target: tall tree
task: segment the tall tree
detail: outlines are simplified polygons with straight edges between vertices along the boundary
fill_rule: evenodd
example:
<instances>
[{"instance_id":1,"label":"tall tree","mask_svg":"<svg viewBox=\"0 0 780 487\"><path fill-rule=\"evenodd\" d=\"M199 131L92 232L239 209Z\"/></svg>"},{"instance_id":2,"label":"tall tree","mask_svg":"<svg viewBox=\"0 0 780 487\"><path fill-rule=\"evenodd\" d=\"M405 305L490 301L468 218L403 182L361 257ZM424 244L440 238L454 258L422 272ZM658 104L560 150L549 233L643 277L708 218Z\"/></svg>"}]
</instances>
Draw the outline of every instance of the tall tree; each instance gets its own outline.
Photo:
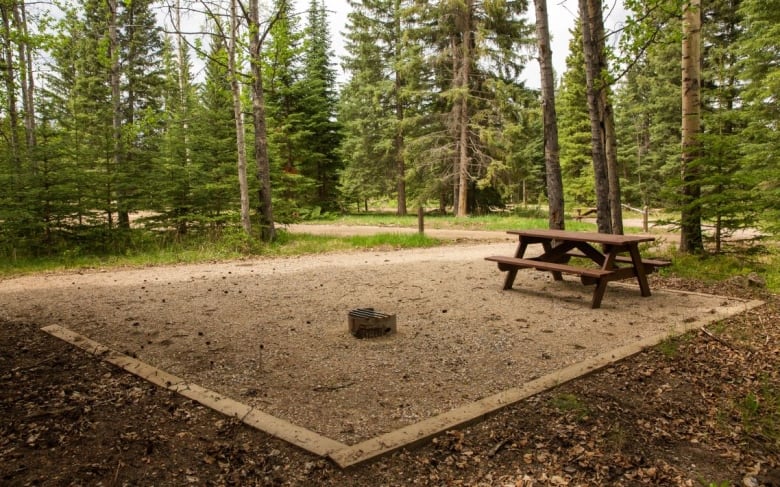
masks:
<instances>
[{"instance_id":1,"label":"tall tree","mask_svg":"<svg viewBox=\"0 0 780 487\"><path fill-rule=\"evenodd\" d=\"M616 141L613 110L609 98L609 86L602 4L599 0L580 0L579 5L582 28L583 50L585 55L588 102L591 124L595 186L597 194L597 223L600 233L622 233L622 211L617 160Z\"/></svg>"},{"instance_id":2,"label":"tall tree","mask_svg":"<svg viewBox=\"0 0 780 487\"><path fill-rule=\"evenodd\" d=\"M549 208L549 227L555 229L564 229L564 204L559 149L557 118L555 102L554 76L552 66L552 52L550 46L550 41L546 0L534 0L536 13L536 26L539 49L539 57L542 92L542 103L544 118L545 159L546 167L548 200Z\"/></svg>"},{"instance_id":3,"label":"tall tree","mask_svg":"<svg viewBox=\"0 0 780 487\"><path fill-rule=\"evenodd\" d=\"M317 196L316 203L326 209L335 209L338 205L338 175L342 165L338 149L341 140L340 127L336 119L337 101L335 74L332 64L332 54L329 30L324 0L310 0L304 47L304 72L302 81L306 95L303 103L304 117L305 146L308 150L302 154L302 174L317 182Z\"/></svg>"},{"instance_id":4,"label":"tall tree","mask_svg":"<svg viewBox=\"0 0 780 487\"><path fill-rule=\"evenodd\" d=\"M150 196L145 189L149 187L147 176L154 173L154 161L158 156L162 125L164 73L162 31L152 10L152 0L134 0L130 2L119 2L120 11L116 20L120 29L117 36L119 50L118 55L118 66L112 65L112 91L115 83L114 74L115 70L120 73L118 87L120 91L119 107L119 135L122 139L117 147L120 179L116 188L121 196L120 202L119 223L124 228L129 228L129 213L148 205Z\"/></svg>"},{"instance_id":5,"label":"tall tree","mask_svg":"<svg viewBox=\"0 0 780 487\"><path fill-rule=\"evenodd\" d=\"M280 17L284 10L285 2L280 2L280 9L276 11L265 27L261 26L259 0L249 0L248 23L250 43L249 47L251 74L251 94L254 129L254 152L258 185L258 212L260 227L261 239L267 242L274 241L276 234L273 213L273 208L270 173L271 173L267 139L266 111L261 56L263 43L273 25Z\"/></svg>"},{"instance_id":6,"label":"tall tree","mask_svg":"<svg viewBox=\"0 0 780 487\"><path fill-rule=\"evenodd\" d=\"M192 149L191 153L193 172L193 202L204 220L211 229L217 230L230 221L231 212L236 208L241 208L240 193L236 191L236 158L237 136L231 87L232 81L228 68L228 54L227 39L217 34L209 45L209 52L204 61L204 79L199 88L199 103L195 106L192 122Z\"/></svg>"},{"instance_id":7,"label":"tall tree","mask_svg":"<svg viewBox=\"0 0 780 487\"><path fill-rule=\"evenodd\" d=\"M683 13L682 68L682 158L681 175L683 183L680 251L694 254L703 250L701 223L701 195L699 159L701 155L699 141L701 113L701 0L691 0L685 4Z\"/></svg>"},{"instance_id":8,"label":"tall tree","mask_svg":"<svg viewBox=\"0 0 780 487\"><path fill-rule=\"evenodd\" d=\"M714 251L720 253L725 238L735 230L748 227L755 227L759 213L753 197L756 181L750 173L744 170L745 165L741 158L741 148L744 138L742 134L746 125L744 113L737 108L742 104L741 96L743 89L739 77L740 65L737 44L746 33L743 29L738 9L741 0L709 0L702 7L702 39L703 43L702 62L702 132L699 137L701 148L701 198L702 218L713 223Z\"/></svg>"},{"instance_id":9,"label":"tall tree","mask_svg":"<svg viewBox=\"0 0 780 487\"><path fill-rule=\"evenodd\" d=\"M230 0L229 26L227 36L227 56L228 76L230 80L233 106L236 137L237 163L241 209L241 221L243 229L247 234L251 234L251 223L249 189L247 170L247 152L245 134L244 113L241 95L240 74L238 55L240 20L238 9L238 0ZM221 25L218 17L214 16L212 19L216 28L221 31Z\"/></svg>"},{"instance_id":10,"label":"tall tree","mask_svg":"<svg viewBox=\"0 0 780 487\"><path fill-rule=\"evenodd\" d=\"M629 14L626 20L626 32L621 38L621 51L625 57L623 65L631 66L625 76L625 81L618 86L617 95L618 134L621 160L625 169L627 202L641 206L679 208L679 186L681 133L680 59L681 55L681 2L677 0L660 0L653 3L642 1L626 2Z\"/></svg>"},{"instance_id":11,"label":"tall tree","mask_svg":"<svg viewBox=\"0 0 780 487\"><path fill-rule=\"evenodd\" d=\"M315 201L315 180L301 174L303 161L301 156L307 152L305 125L305 107L306 89L303 80L303 36L298 15L293 12L293 6L286 0L275 0L274 8L279 11L279 15L270 32L270 37L264 44L264 84L268 124L269 157L271 161L275 220L282 223L291 222L305 213Z\"/></svg>"},{"instance_id":12,"label":"tall tree","mask_svg":"<svg viewBox=\"0 0 780 487\"><path fill-rule=\"evenodd\" d=\"M591 131L587 97L587 87L582 39L581 21L577 21L573 29L566 61L567 68L562 77L556 100L559 113L560 159L564 191L566 201L582 206L594 206L596 195L594 188L593 163L591 141Z\"/></svg>"},{"instance_id":13,"label":"tall tree","mask_svg":"<svg viewBox=\"0 0 780 487\"><path fill-rule=\"evenodd\" d=\"M470 210L469 202L475 200L468 195L495 159L480 136L481 132L495 120L489 114L495 107L495 92L491 93L491 80L514 80L524 65L524 59L517 54L520 48L528 43L531 29L521 17L527 7L526 1L508 1L504 2L444 0L428 13L439 20L432 38L436 47L434 57L440 64L437 73L442 90L439 94L447 111L445 124L450 130L456 216L466 216Z\"/></svg>"},{"instance_id":14,"label":"tall tree","mask_svg":"<svg viewBox=\"0 0 780 487\"><path fill-rule=\"evenodd\" d=\"M413 169L409 163L410 151L407 141L415 123L410 111L414 109L415 86L425 82L422 66L419 43L409 32L415 8L410 2L398 0L371 0L367 1L350 1L351 8L346 47L349 55L343 64L350 74L349 81L342 91L340 110L344 136L342 155L346 166L342 179L342 186L348 194L352 193L356 196L383 196L394 192L396 197L396 213L402 215L407 213L407 185L408 171ZM377 179L377 174L388 175Z\"/></svg>"},{"instance_id":15,"label":"tall tree","mask_svg":"<svg viewBox=\"0 0 780 487\"><path fill-rule=\"evenodd\" d=\"M780 118L780 101L777 95L780 91L780 32L777 27L780 23L780 0L742 0L739 13L743 18L743 28L748 35L743 36L737 44L740 61L740 80L745 88L742 94L747 125L741 134L743 149L743 166L755 179L752 202L764 216L763 225L770 231L780 234L780 163L778 159L780 152L780 131L776 123Z\"/></svg>"}]
</instances>

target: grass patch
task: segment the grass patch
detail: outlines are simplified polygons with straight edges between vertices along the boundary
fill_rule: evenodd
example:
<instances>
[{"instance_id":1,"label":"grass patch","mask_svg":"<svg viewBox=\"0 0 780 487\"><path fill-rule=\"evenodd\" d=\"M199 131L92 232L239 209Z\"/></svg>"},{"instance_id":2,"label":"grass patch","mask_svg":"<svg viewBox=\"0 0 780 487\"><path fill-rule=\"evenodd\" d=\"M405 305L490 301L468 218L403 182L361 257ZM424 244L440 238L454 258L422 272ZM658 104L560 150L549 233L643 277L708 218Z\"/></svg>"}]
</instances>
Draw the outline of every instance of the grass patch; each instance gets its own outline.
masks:
<instances>
[{"instance_id":1,"label":"grass patch","mask_svg":"<svg viewBox=\"0 0 780 487\"><path fill-rule=\"evenodd\" d=\"M755 391L748 392L745 396L735 402L734 408L741 419L742 425L746 434L769 444L776 449L780 448L780 388L771 382L766 377L760 381L760 387Z\"/></svg>"},{"instance_id":2,"label":"grass patch","mask_svg":"<svg viewBox=\"0 0 780 487\"><path fill-rule=\"evenodd\" d=\"M572 413L576 416L577 420L581 420L587 417L590 413L589 408L580 399L580 398L573 394L559 394L551 398L550 402L553 407L563 413Z\"/></svg>"},{"instance_id":3,"label":"grass patch","mask_svg":"<svg viewBox=\"0 0 780 487\"><path fill-rule=\"evenodd\" d=\"M680 354L680 348L691 340L691 336L690 332L685 334L676 336L670 336L660 342L656 347L668 360L676 357Z\"/></svg>"},{"instance_id":4,"label":"grass patch","mask_svg":"<svg viewBox=\"0 0 780 487\"><path fill-rule=\"evenodd\" d=\"M504 231L518 229L548 228L548 221L546 215L534 215L518 212L519 213L497 214L463 217L459 218L449 215L426 215L424 219L425 228L434 229L450 229ZM330 215L319 219L307 221L303 223L394 227L417 228L418 220L416 215L400 216L388 213L360 213L334 216ZM595 225L572 220L565 223L568 230L595 231Z\"/></svg>"},{"instance_id":5,"label":"grass patch","mask_svg":"<svg viewBox=\"0 0 780 487\"><path fill-rule=\"evenodd\" d=\"M431 247L443 244L440 240L423 235L411 234L386 233L368 236L335 237L304 234L293 234L280 230L276 241L268 244L247 236L241 232L226 233L215 239L202 236L193 236L177 241L172 240L160 234L155 240L146 235L138 236L120 252L100 254L73 248L54 256L6 258L0 259L0 278L43 272L54 272L81 269L136 267L210 262L239 259L254 256L280 257L342 251L373 249L391 250L409 248Z\"/></svg>"},{"instance_id":6,"label":"grass patch","mask_svg":"<svg viewBox=\"0 0 780 487\"><path fill-rule=\"evenodd\" d=\"M724 280L738 276L746 276L754 272L765 280L767 289L773 292L780 292L780 254L775 250L770 250L765 252L753 254L747 253L737 253L710 255L696 255L676 254L670 257L673 263L671 267L667 268L667 272L683 278L693 279L711 283Z\"/></svg>"}]
</instances>

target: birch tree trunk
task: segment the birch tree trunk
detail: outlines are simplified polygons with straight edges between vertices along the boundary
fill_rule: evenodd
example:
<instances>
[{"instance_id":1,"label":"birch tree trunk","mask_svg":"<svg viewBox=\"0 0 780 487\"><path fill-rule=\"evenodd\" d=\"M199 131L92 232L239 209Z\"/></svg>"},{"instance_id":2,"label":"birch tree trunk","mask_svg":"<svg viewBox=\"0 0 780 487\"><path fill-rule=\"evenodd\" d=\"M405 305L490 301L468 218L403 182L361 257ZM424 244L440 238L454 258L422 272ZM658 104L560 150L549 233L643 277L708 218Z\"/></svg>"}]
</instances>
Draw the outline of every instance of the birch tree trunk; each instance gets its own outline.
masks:
<instances>
[{"instance_id":1,"label":"birch tree trunk","mask_svg":"<svg viewBox=\"0 0 780 487\"><path fill-rule=\"evenodd\" d=\"M699 201L701 190L698 178L698 170L694 164L699 155L700 110L701 106L700 94L701 84L701 0L689 0L684 7L683 16L682 69L682 154L681 158L682 196L681 229L680 251L688 253L701 252L703 248L701 225L701 209Z\"/></svg>"},{"instance_id":2,"label":"birch tree trunk","mask_svg":"<svg viewBox=\"0 0 780 487\"><path fill-rule=\"evenodd\" d=\"M238 0L230 0L230 29L228 43L228 64L236 130L237 158L241 211L241 224L247 234L251 234L251 225L247 170L247 157L245 137L245 131L241 98L236 61L237 42L239 21L236 4Z\"/></svg>"},{"instance_id":3,"label":"birch tree trunk","mask_svg":"<svg viewBox=\"0 0 780 487\"><path fill-rule=\"evenodd\" d=\"M559 157L559 147L555 98L554 77L552 65L552 55L550 44L547 7L546 0L534 0L536 13L536 28L538 43L541 81L544 128L545 160L549 211L549 228L554 229L564 229L564 204L562 178Z\"/></svg>"},{"instance_id":4,"label":"birch tree trunk","mask_svg":"<svg viewBox=\"0 0 780 487\"><path fill-rule=\"evenodd\" d=\"M259 188L259 216L261 228L261 237L263 241L269 242L275 240L275 231L273 215L270 175L270 163L268 154L265 106L261 59L261 48L263 39L274 22L269 22L269 26L261 37L259 18L259 7L258 0L249 0L250 61L252 76L252 89L251 93L254 124L254 150Z\"/></svg>"}]
</instances>

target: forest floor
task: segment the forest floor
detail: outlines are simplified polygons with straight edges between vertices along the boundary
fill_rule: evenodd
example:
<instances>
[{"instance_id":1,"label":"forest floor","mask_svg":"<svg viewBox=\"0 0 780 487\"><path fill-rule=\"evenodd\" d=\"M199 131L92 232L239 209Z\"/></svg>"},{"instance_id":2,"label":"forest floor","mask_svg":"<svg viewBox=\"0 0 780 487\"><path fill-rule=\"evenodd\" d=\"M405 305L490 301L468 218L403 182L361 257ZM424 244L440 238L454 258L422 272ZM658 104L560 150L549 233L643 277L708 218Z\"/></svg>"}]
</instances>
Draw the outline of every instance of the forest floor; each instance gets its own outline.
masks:
<instances>
[{"instance_id":1,"label":"forest floor","mask_svg":"<svg viewBox=\"0 0 780 487\"><path fill-rule=\"evenodd\" d=\"M674 290L765 301L763 305L653 347L605 368L506 408L470 427L444 433L425 443L346 470L127 373L39 330L47 324L77 325L78 309L52 316L41 301L29 300L29 314L11 314L10 309L24 309L25 299L4 303L0 319L0 485L259 485L394 486L417 485L521 486L568 485L709 485L780 486L780 297L751 286L747 279L733 279L716 285L652 276L653 290ZM86 276L65 276L68 280L117 277L98 271ZM610 288L604 300L631 299ZM377 258L392 259L395 251L375 252ZM579 298L570 298L565 307L577 307ZM56 302L56 285L48 295ZM63 276L41 276L46 282ZM624 321L637 320L629 311ZM0 291L12 283L0 281ZM455 238L471 241L473 234ZM150 268L147 275L154 276L158 269ZM89 301L76 304L90 309ZM360 252L354 260L368 258Z\"/></svg>"}]
</instances>

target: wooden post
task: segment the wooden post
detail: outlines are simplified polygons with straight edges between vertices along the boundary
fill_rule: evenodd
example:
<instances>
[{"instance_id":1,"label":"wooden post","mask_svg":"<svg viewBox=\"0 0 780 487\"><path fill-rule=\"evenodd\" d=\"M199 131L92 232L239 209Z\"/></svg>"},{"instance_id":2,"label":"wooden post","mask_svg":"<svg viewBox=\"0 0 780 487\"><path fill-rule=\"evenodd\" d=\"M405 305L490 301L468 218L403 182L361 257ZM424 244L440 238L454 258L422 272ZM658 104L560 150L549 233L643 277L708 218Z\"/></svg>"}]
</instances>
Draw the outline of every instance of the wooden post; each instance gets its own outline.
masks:
<instances>
[{"instance_id":1,"label":"wooden post","mask_svg":"<svg viewBox=\"0 0 780 487\"><path fill-rule=\"evenodd\" d=\"M649 232L649 208L646 204L643 208L643 230L645 233Z\"/></svg>"},{"instance_id":2,"label":"wooden post","mask_svg":"<svg viewBox=\"0 0 780 487\"><path fill-rule=\"evenodd\" d=\"M424 208L421 204L418 208L418 233L422 235L423 233L424 235Z\"/></svg>"}]
</instances>

